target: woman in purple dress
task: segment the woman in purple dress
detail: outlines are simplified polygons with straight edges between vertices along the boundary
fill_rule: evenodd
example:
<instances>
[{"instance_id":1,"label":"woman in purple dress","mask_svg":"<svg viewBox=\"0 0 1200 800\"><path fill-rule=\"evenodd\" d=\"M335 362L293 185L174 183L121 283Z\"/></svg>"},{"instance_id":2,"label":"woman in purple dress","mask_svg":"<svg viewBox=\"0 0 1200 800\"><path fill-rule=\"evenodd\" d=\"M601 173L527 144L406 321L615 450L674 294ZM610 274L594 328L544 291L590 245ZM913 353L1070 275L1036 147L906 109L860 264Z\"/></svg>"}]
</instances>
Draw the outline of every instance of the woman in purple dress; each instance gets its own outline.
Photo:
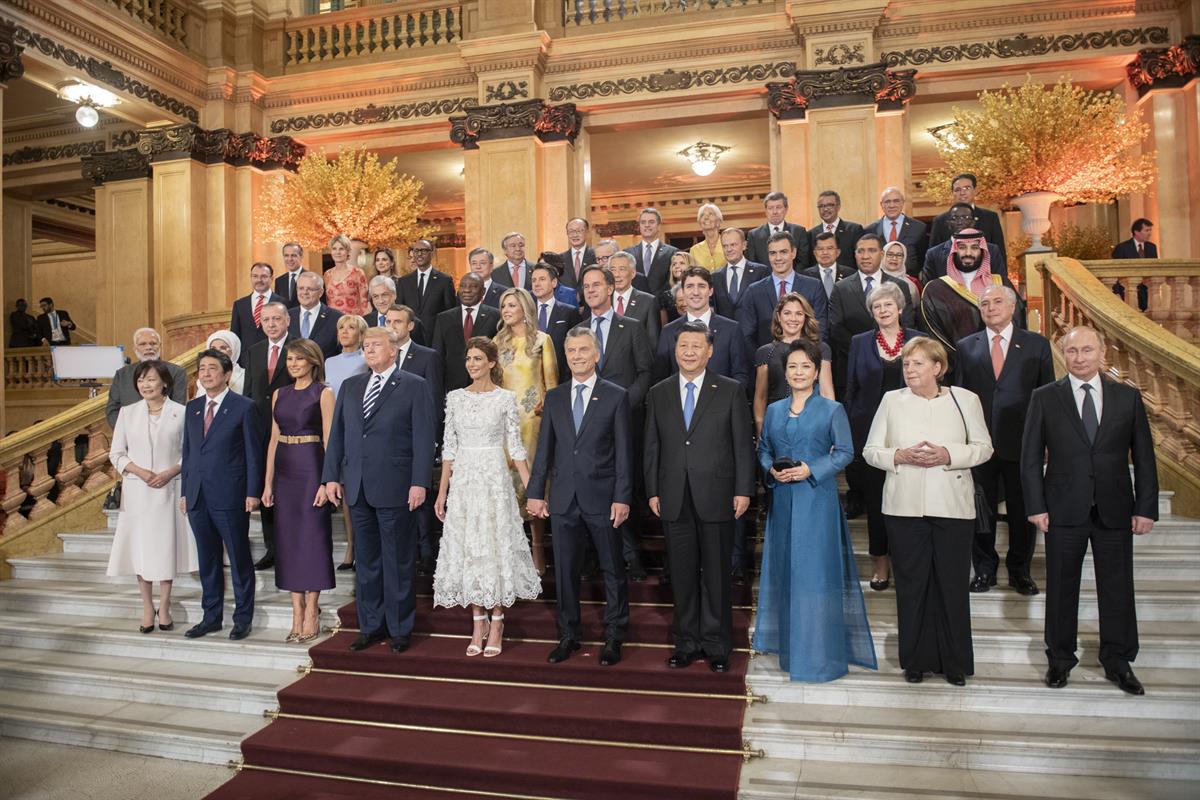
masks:
<instances>
[{"instance_id":1,"label":"woman in purple dress","mask_svg":"<svg viewBox=\"0 0 1200 800\"><path fill-rule=\"evenodd\" d=\"M273 398L273 422L267 460L263 505L276 507L276 553L275 576L277 589L291 592L293 620L287 642L308 642L319 634L319 592L335 587L332 554L331 507L320 479L335 401L333 391L324 384L324 358L320 347L309 338L288 342L286 349L286 368L295 383L277 390Z\"/></svg>"}]
</instances>

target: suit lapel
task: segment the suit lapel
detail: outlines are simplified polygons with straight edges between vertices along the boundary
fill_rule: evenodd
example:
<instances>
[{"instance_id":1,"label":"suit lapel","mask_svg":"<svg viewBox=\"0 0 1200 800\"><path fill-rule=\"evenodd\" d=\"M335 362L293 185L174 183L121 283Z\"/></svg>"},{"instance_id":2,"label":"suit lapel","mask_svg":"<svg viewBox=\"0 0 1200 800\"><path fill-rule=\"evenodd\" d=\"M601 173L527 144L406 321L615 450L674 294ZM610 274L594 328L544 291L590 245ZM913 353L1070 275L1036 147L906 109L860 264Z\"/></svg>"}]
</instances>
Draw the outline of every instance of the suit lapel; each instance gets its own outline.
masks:
<instances>
[{"instance_id":1,"label":"suit lapel","mask_svg":"<svg viewBox=\"0 0 1200 800\"><path fill-rule=\"evenodd\" d=\"M1018 368L1014 363L1022 357L1022 331L1014 326L1012 338L1009 344L1008 352L1005 356L1000 375L994 380L999 384L1009 372ZM984 328L982 342L985 351L990 355L990 344L988 340L988 329Z\"/></svg>"},{"instance_id":2,"label":"suit lapel","mask_svg":"<svg viewBox=\"0 0 1200 800\"><path fill-rule=\"evenodd\" d=\"M1094 445L1098 444L1110 426L1109 421L1115 418L1114 407L1117 400L1113 389L1114 383L1101 377L1101 388L1102 400L1099 424Z\"/></svg>"},{"instance_id":3,"label":"suit lapel","mask_svg":"<svg viewBox=\"0 0 1200 800\"><path fill-rule=\"evenodd\" d=\"M201 411L200 430L203 442L202 447L207 445L209 441L214 439L215 435L225 422L229 414L229 395L226 395L219 406L211 424L207 435L204 435L203 422L204 410ZM209 397L205 396L203 409L207 409L208 398Z\"/></svg>"},{"instance_id":4,"label":"suit lapel","mask_svg":"<svg viewBox=\"0 0 1200 800\"><path fill-rule=\"evenodd\" d=\"M1069 376L1065 376L1058 383L1059 387L1057 393L1062 403L1067 417L1084 445L1090 449L1092 445L1088 440L1079 412L1076 407Z\"/></svg>"},{"instance_id":5,"label":"suit lapel","mask_svg":"<svg viewBox=\"0 0 1200 800\"><path fill-rule=\"evenodd\" d=\"M702 385L692 417L691 426L687 428L689 434L694 430L700 418L704 411L711 403L714 395L718 389L718 384L711 382L706 374L706 380Z\"/></svg>"},{"instance_id":6,"label":"suit lapel","mask_svg":"<svg viewBox=\"0 0 1200 800\"><path fill-rule=\"evenodd\" d=\"M589 401L584 410L584 415L580 424L579 431L574 434L576 441L580 439L587 428L591 420L595 415L594 411L598 406L600 399L607 396L607 392L599 386L599 376L597 376L597 380L593 388ZM573 418L569 402L568 409L568 417L571 421L571 428L574 429ZM573 403L573 398L568 399Z\"/></svg>"},{"instance_id":7,"label":"suit lapel","mask_svg":"<svg viewBox=\"0 0 1200 800\"><path fill-rule=\"evenodd\" d=\"M388 398L398 385L400 379L397 373L402 370L397 369L383 385L378 396L375 401L371 418L373 420ZM364 387L364 397L366 392ZM368 378L368 386L370 379Z\"/></svg>"}]
</instances>

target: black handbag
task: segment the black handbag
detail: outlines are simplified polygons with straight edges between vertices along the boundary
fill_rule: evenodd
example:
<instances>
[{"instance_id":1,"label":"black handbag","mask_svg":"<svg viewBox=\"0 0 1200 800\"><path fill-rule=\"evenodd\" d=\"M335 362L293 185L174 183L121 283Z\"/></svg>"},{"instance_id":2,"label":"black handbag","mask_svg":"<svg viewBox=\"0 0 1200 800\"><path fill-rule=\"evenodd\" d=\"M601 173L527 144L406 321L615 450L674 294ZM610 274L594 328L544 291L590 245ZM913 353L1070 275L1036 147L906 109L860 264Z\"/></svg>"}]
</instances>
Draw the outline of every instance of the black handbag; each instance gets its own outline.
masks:
<instances>
[{"instance_id":1,"label":"black handbag","mask_svg":"<svg viewBox=\"0 0 1200 800\"><path fill-rule=\"evenodd\" d=\"M103 505L103 510L120 510L121 506L122 492L122 484L119 480L106 496Z\"/></svg>"},{"instance_id":2,"label":"black handbag","mask_svg":"<svg viewBox=\"0 0 1200 800\"><path fill-rule=\"evenodd\" d=\"M975 534L989 534L992 530L992 510L983 488L973 477L975 509ZM969 433L963 412L951 388L947 388L956 406L963 424L965 442L969 443Z\"/></svg>"}]
</instances>

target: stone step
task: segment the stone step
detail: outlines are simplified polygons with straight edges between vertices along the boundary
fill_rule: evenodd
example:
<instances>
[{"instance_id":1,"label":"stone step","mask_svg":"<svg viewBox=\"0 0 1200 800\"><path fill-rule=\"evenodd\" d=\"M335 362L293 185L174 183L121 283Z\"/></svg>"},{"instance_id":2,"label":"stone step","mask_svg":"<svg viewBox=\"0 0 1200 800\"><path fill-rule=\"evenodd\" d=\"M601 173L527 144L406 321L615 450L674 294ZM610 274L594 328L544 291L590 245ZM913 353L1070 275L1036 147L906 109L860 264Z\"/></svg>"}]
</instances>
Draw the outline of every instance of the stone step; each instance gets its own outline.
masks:
<instances>
[{"instance_id":1,"label":"stone step","mask_svg":"<svg viewBox=\"0 0 1200 800\"><path fill-rule=\"evenodd\" d=\"M112 547L113 531L96 531L84 533L61 533L58 538L63 542L63 552L75 554L89 554L95 556L102 556L106 562ZM256 561L265 554L265 544L260 533L252 533L249 538L252 556ZM345 539L335 536L332 544L333 558L336 564L343 561L347 546Z\"/></svg>"},{"instance_id":2,"label":"stone step","mask_svg":"<svg viewBox=\"0 0 1200 800\"><path fill-rule=\"evenodd\" d=\"M770 703L749 707L742 735L773 758L835 761L852 752L855 762L930 767L950 767L1044 773L1200 781L1200 721L1149 720L1140 724L1129 720L1047 714L995 715L966 711L877 708L866 716L859 709L810 703ZM972 692L970 684L959 691Z\"/></svg>"},{"instance_id":3,"label":"stone step","mask_svg":"<svg viewBox=\"0 0 1200 800\"><path fill-rule=\"evenodd\" d=\"M267 721L258 715L176 708L121 700L40 693L5 688L0 690L0 736L13 737L184 760L221 764L240 756L240 740L263 726Z\"/></svg>"},{"instance_id":4,"label":"stone step","mask_svg":"<svg viewBox=\"0 0 1200 800\"><path fill-rule=\"evenodd\" d=\"M747 680L755 694L765 695L770 703L842 705L882 708L965 711L990 714L1055 714L1108 718L1194 720L1200 713L1200 674L1190 669L1143 669L1139 660L1136 672L1148 690L1146 696L1134 698L1119 691L1098 666L1080 664L1071 673L1069 685L1061 690L1050 690L1042 684L1046 663L1037 664L979 663L966 691L934 678L915 686L904 682L898 660L891 658L881 662L879 672L852 666L850 674L830 683L808 683L789 680L773 655L757 654L750 664Z\"/></svg>"},{"instance_id":5,"label":"stone step","mask_svg":"<svg viewBox=\"0 0 1200 800\"><path fill-rule=\"evenodd\" d=\"M871 764L844 758L827 761L807 758L802 761L767 756L742 766L739 800L925 800L1007 800L1022 799L1092 800L1194 800L1197 786L1194 781L1064 775L999 770L921 767Z\"/></svg>"},{"instance_id":6,"label":"stone step","mask_svg":"<svg viewBox=\"0 0 1200 800\"><path fill-rule=\"evenodd\" d=\"M1135 581L1185 581L1194 586L1196 574L1200 574L1200 547L1185 546L1173 547L1160 546L1152 548L1136 548L1133 563ZM1046 560L1044 551L1039 550L1032 558L1030 574L1040 587L1045 588ZM862 550L855 545L856 566L860 576L870 576L873 572L873 563L864 540ZM1093 559L1090 552L1084 558L1082 576L1085 580L1094 581L1095 576ZM1004 562L1004 550L999 550L1001 562L997 576L999 582L1007 587L1008 574Z\"/></svg>"}]
</instances>

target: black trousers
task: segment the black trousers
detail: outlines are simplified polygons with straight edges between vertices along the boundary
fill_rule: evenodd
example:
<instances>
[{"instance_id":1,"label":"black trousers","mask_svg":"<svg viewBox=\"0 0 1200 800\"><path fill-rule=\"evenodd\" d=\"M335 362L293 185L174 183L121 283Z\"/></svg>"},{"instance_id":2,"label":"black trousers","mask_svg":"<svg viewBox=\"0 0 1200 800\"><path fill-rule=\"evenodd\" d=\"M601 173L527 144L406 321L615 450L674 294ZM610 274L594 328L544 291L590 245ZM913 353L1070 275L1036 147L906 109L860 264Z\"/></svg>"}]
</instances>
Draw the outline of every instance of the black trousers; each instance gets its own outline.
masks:
<instances>
[{"instance_id":1,"label":"black trousers","mask_svg":"<svg viewBox=\"0 0 1200 800\"><path fill-rule=\"evenodd\" d=\"M973 646L970 622L970 557L974 520L931 517L904 517L885 515L896 585L900 664L903 669L944 674L973 675Z\"/></svg>"},{"instance_id":2,"label":"black trousers","mask_svg":"<svg viewBox=\"0 0 1200 800\"><path fill-rule=\"evenodd\" d=\"M664 522L671 565L674 600L673 632L677 651L684 653L701 651L710 658L728 658L732 648L732 610L730 565L732 556L733 520L706 523L696 514L690 487L686 484L679 519Z\"/></svg>"},{"instance_id":3,"label":"black trousers","mask_svg":"<svg viewBox=\"0 0 1200 800\"><path fill-rule=\"evenodd\" d=\"M1135 659L1138 651L1138 639L1134 595L1132 532L1130 528L1114 529L1102 527L1097 511L1093 507L1090 519L1080 526L1055 526L1051 516L1051 526L1046 536L1046 553L1047 567L1045 640L1049 665L1068 670L1079 662L1076 656L1079 595L1082 566L1090 541L1096 577L1095 581L1099 610L1100 644L1099 661L1109 671L1124 672Z\"/></svg>"},{"instance_id":4,"label":"black trousers","mask_svg":"<svg viewBox=\"0 0 1200 800\"><path fill-rule=\"evenodd\" d=\"M859 454L846 471L848 483L854 476L867 517L870 556L885 556L889 554L887 526L882 511L883 490L886 477L885 472L866 463Z\"/></svg>"},{"instance_id":5,"label":"black trousers","mask_svg":"<svg viewBox=\"0 0 1200 800\"><path fill-rule=\"evenodd\" d=\"M574 498L566 513L553 515L555 580L557 596L559 639L580 641L581 637L579 586L582 569L589 542L594 546L604 581L606 604L604 619L606 640L623 641L629 620L628 592L620 531L614 528L607 514L584 514Z\"/></svg>"},{"instance_id":6,"label":"black trousers","mask_svg":"<svg viewBox=\"0 0 1200 800\"><path fill-rule=\"evenodd\" d=\"M1022 490L1019 463L994 458L973 469L973 477L983 488L992 510L993 518L990 532L985 534L976 533L974 538L973 561L975 574L996 576L1000 559L995 547L998 516L997 510L1001 495L1001 484L1006 505L1006 521L1008 525L1009 541L1005 562L1008 576L1029 575L1031 562L1036 544L1036 529L1027 520Z\"/></svg>"}]
</instances>

